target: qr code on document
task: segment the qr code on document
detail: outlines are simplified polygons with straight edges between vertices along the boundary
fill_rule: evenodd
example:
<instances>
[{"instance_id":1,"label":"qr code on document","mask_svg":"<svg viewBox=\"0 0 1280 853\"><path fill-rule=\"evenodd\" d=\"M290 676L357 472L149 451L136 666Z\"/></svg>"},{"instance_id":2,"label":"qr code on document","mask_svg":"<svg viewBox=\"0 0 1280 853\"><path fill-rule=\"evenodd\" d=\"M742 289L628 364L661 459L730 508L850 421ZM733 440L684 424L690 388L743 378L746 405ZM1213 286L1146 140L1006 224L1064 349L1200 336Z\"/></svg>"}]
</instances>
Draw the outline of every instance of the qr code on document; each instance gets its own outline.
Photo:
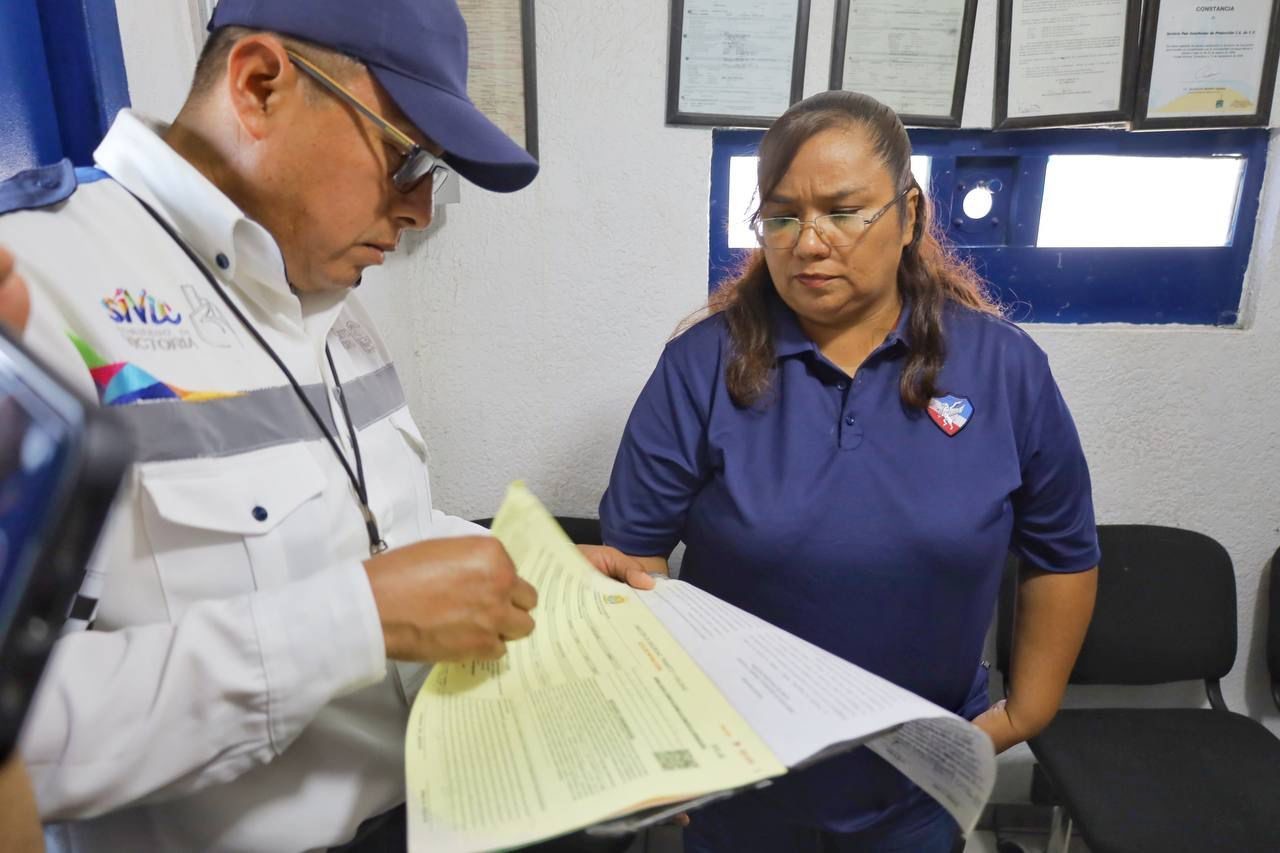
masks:
<instances>
[{"instance_id":1,"label":"qr code on document","mask_svg":"<svg viewBox=\"0 0 1280 853\"><path fill-rule=\"evenodd\" d=\"M698 766L691 752L685 748L680 750L655 751L654 755L662 770L690 769Z\"/></svg>"}]
</instances>

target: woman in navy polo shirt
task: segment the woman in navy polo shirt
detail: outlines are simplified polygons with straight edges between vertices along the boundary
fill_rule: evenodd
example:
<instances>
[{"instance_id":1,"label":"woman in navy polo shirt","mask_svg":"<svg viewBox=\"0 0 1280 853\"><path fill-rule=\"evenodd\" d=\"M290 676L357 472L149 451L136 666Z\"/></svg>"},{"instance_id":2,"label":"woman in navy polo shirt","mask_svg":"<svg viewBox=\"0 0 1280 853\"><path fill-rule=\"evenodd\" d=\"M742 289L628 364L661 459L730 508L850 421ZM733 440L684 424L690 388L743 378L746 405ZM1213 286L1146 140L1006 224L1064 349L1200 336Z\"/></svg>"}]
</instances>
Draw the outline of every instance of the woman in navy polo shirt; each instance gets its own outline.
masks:
<instances>
[{"instance_id":1,"label":"woman in navy polo shirt","mask_svg":"<svg viewBox=\"0 0 1280 853\"><path fill-rule=\"evenodd\" d=\"M673 546L686 542L681 578L976 722L1000 751L1041 731L1056 711L1091 614L1099 559L1087 468L1074 425L1041 350L991 303L978 277L942 246L929 220L929 202L910 174L910 140L894 112L864 94L828 91L795 105L771 127L760 146L757 234L761 244L739 277L716 291L707 317L670 342L631 413L600 512L606 543L663 573ZM901 851L950 853L958 827L937 803L871 752L861 749L694 814L684 840L688 851ZM1011 548L1037 567L1020 582L1010 699L989 708L981 654L1006 554ZM592 561L621 578L627 575L621 555L596 554Z\"/></svg>"}]
</instances>

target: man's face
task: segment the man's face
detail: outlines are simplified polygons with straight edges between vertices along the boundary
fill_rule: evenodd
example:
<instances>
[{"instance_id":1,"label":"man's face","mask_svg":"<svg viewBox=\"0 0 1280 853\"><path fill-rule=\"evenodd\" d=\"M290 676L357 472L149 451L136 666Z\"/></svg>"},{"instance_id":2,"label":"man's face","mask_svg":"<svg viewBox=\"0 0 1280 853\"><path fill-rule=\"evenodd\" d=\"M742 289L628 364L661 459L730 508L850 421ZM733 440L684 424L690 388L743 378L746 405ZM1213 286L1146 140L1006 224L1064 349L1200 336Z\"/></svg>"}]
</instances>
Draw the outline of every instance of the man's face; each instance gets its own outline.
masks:
<instances>
[{"instance_id":1,"label":"man's face","mask_svg":"<svg viewBox=\"0 0 1280 853\"><path fill-rule=\"evenodd\" d=\"M394 251L404 229L425 229L432 217L432 182L429 177L408 193L398 192L390 178L403 156L376 126L350 106L291 68L293 80L285 79L276 123L259 159L254 217L275 236L284 256L288 278L295 290L305 293L333 292L357 285L365 269L382 263L387 252ZM440 154L440 149L417 131L365 69L340 80L350 93L428 150Z\"/></svg>"}]
</instances>

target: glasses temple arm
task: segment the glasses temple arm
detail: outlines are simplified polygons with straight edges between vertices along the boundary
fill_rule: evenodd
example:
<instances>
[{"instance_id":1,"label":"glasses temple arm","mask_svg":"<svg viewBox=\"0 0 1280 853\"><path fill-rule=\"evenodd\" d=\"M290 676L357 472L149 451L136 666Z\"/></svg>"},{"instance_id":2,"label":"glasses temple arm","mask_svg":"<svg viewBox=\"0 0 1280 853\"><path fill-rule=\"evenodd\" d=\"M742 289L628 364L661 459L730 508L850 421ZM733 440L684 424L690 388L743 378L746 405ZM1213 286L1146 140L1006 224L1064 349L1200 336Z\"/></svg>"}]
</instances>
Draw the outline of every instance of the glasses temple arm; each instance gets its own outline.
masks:
<instances>
[{"instance_id":1,"label":"glasses temple arm","mask_svg":"<svg viewBox=\"0 0 1280 853\"><path fill-rule=\"evenodd\" d=\"M419 149L419 145L406 135L362 103L320 69L293 51L286 51L289 56L306 73L331 92L352 106L407 149L411 153Z\"/></svg>"}]
</instances>

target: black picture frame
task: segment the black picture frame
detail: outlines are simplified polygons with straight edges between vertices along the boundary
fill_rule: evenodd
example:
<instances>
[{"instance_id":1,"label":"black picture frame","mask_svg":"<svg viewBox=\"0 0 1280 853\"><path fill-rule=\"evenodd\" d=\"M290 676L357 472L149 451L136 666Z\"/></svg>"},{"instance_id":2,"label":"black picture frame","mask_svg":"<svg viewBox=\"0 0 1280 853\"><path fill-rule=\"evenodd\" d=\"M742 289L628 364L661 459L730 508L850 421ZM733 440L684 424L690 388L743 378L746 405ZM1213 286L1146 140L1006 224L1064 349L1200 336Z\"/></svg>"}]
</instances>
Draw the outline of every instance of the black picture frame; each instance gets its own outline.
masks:
<instances>
[{"instance_id":1,"label":"black picture frame","mask_svg":"<svg viewBox=\"0 0 1280 853\"><path fill-rule=\"evenodd\" d=\"M952 103L949 113L944 116L898 113L900 119L904 125L926 127L957 128L961 126L970 63L978 0L964 0L961 37L957 58ZM847 47L849 20L850 0L836 0L829 84L830 90L844 89L845 58Z\"/></svg>"},{"instance_id":2,"label":"black picture frame","mask_svg":"<svg viewBox=\"0 0 1280 853\"><path fill-rule=\"evenodd\" d=\"M993 109L993 128L999 129L1037 128L1079 125L1113 124L1131 122L1134 117L1135 93L1139 39L1141 24L1142 0L1127 0L1125 31L1118 108L1114 110L1009 118L1008 113L1008 100L1013 0L1000 0L999 12L996 79Z\"/></svg>"},{"instance_id":3,"label":"black picture frame","mask_svg":"<svg viewBox=\"0 0 1280 853\"><path fill-rule=\"evenodd\" d=\"M521 0L521 23L525 121L526 138L525 143L526 150L535 159L539 159L538 130L538 113L537 84L534 0Z\"/></svg>"},{"instance_id":4,"label":"black picture frame","mask_svg":"<svg viewBox=\"0 0 1280 853\"><path fill-rule=\"evenodd\" d=\"M476 80L472 79L477 57L483 55L494 32L478 29L480 23L473 19L468 20L469 40L468 75L469 95L479 108L498 124L511 139L524 147L533 158L538 159L539 151L536 51L536 29L534 11L534 0L505 0L496 11L502 13L501 45L497 49L505 51L510 47L509 42L518 37L520 41L520 69L503 67L503 73L485 81L504 91L514 90L518 75L523 94L521 101L523 134L524 140L520 140L520 129L513 126L516 116L499 113L489 98L489 86L476 87ZM465 19L475 6L487 5L486 0L476 0L472 3L460 2L459 7ZM513 18L517 13L520 17L518 22Z\"/></svg>"},{"instance_id":5,"label":"black picture frame","mask_svg":"<svg viewBox=\"0 0 1280 853\"><path fill-rule=\"evenodd\" d=\"M666 124L674 125L714 127L769 127L778 117L683 112L679 110L680 79L684 9L684 0L671 0L670 9L666 107ZM779 0L779 2L795 2L797 7L795 40L792 61L789 104L793 104L802 99L808 36L811 0Z\"/></svg>"},{"instance_id":6,"label":"black picture frame","mask_svg":"<svg viewBox=\"0 0 1280 853\"><path fill-rule=\"evenodd\" d=\"M1268 17L1269 28L1260 80L1257 111L1250 115L1210 116L1150 117L1148 113L1155 49L1159 28L1160 0L1146 0L1147 8L1144 14L1141 50L1141 61L1138 75L1135 113L1132 125L1136 129L1179 129L1253 127L1269 125L1277 70L1277 55L1280 50L1280 0L1271 0L1271 11Z\"/></svg>"}]
</instances>

